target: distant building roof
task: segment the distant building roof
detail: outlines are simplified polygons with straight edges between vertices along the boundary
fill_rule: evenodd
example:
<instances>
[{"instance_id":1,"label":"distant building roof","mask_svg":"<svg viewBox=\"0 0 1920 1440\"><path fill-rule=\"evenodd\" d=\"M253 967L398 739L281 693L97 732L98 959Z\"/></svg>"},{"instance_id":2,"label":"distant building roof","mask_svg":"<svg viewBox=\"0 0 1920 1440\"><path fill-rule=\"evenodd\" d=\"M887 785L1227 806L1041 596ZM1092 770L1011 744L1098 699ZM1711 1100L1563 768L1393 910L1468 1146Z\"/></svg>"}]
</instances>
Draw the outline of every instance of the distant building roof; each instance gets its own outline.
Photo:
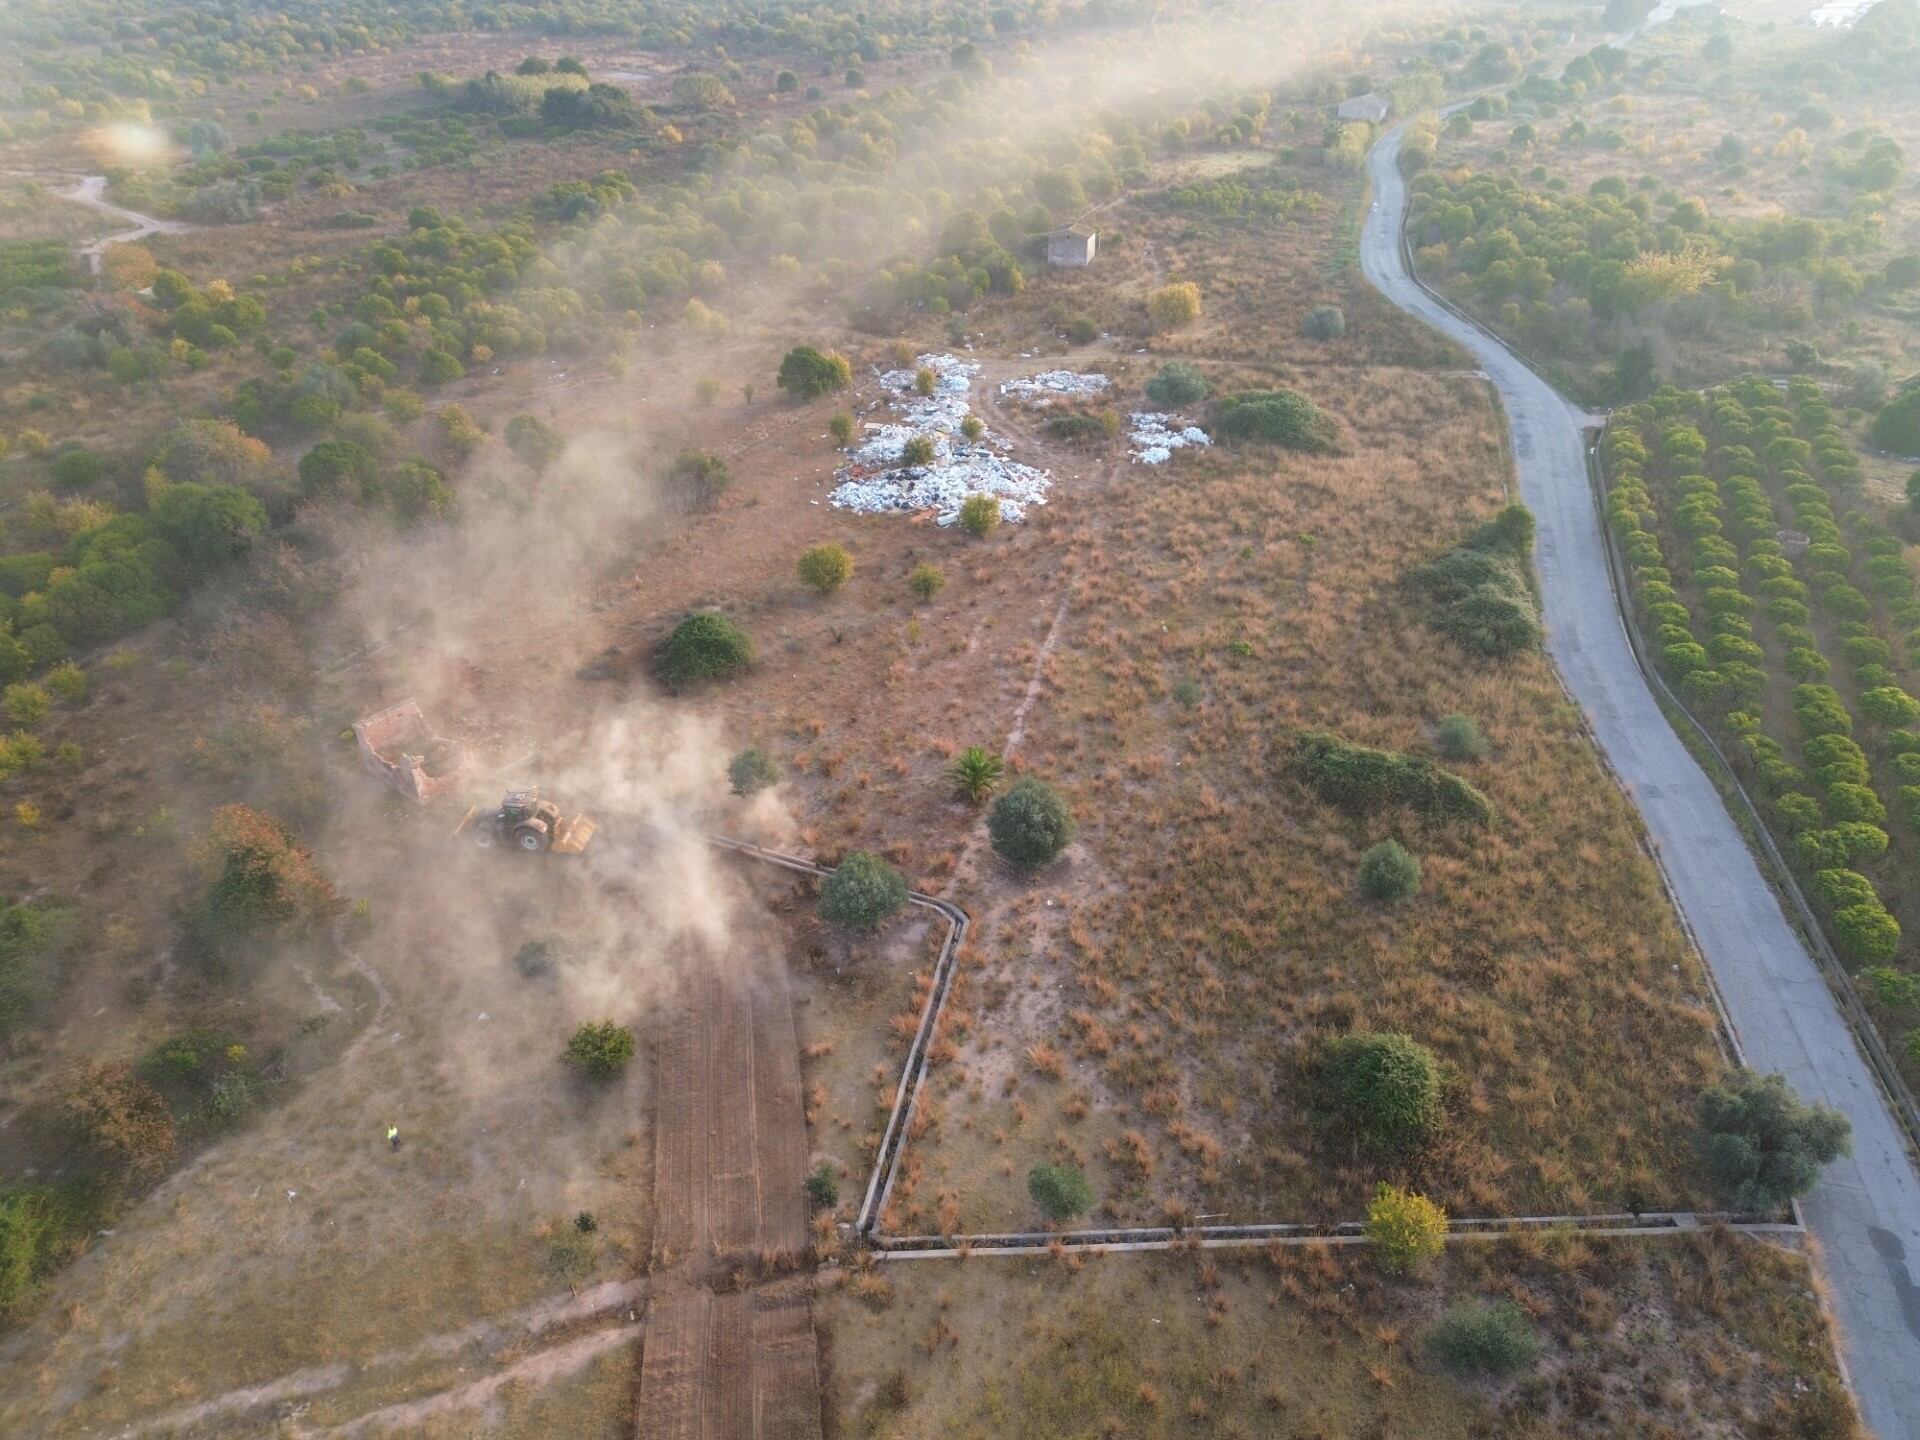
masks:
<instances>
[{"instance_id":1,"label":"distant building roof","mask_svg":"<svg viewBox=\"0 0 1920 1440\"><path fill-rule=\"evenodd\" d=\"M1338 108L1338 117L1343 120L1365 121L1378 124L1385 119L1391 110L1391 98L1377 92L1369 93L1346 100Z\"/></svg>"}]
</instances>

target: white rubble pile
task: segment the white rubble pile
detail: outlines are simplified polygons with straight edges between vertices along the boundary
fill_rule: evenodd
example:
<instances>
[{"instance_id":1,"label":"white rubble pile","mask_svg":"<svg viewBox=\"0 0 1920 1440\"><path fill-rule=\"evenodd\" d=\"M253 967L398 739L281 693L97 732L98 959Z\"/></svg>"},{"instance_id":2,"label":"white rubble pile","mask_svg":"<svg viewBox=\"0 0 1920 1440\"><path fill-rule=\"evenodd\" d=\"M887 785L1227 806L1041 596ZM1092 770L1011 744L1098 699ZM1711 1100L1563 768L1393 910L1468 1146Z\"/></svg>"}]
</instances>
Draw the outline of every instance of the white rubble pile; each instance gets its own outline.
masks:
<instances>
[{"instance_id":1,"label":"white rubble pile","mask_svg":"<svg viewBox=\"0 0 1920 1440\"><path fill-rule=\"evenodd\" d=\"M1015 396L1043 408L1057 398L1085 398L1104 394L1112 385L1108 376L1096 373L1083 373L1064 370L1053 370L1005 382L999 388L1002 396Z\"/></svg>"},{"instance_id":2,"label":"white rubble pile","mask_svg":"<svg viewBox=\"0 0 1920 1440\"><path fill-rule=\"evenodd\" d=\"M1018 523L1029 505L1044 504L1053 478L1048 472L1010 460L994 449L987 436L972 444L961 439L958 430L968 415L971 383L980 366L951 355L929 354L918 357L916 364L935 373L934 393L928 397L915 394L916 370L898 369L878 376L899 422L869 424L836 477L839 482L828 498L832 505L862 513L933 511L940 526L955 523L964 500L976 493L999 498L1002 519ZM906 442L919 434L934 441L934 461L928 466L906 467L899 463Z\"/></svg>"},{"instance_id":3,"label":"white rubble pile","mask_svg":"<svg viewBox=\"0 0 1920 1440\"><path fill-rule=\"evenodd\" d=\"M1130 418L1129 442L1132 449L1132 458L1137 462L1155 465L1166 463L1174 450L1189 447L1203 447L1212 445L1211 437L1201 428L1194 426L1180 426L1175 417L1164 413L1134 412Z\"/></svg>"},{"instance_id":4,"label":"white rubble pile","mask_svg":"<svg viewBox=\"0 0 1920 1440\"><path fill-rule=\"evenodd\" d=\"M915 369L897 369L880 374L879 383L893 397L892 404L908 425L919 431L935 430L955 433L970 412L969 397L972 378L978 373L980 366L951 355L930 353L917 357ZM920 397L914 390L918 367L931 370L935 377L933 395Z\"/></svg>"},{"instance_id":5,"label":"white rubble pile","mask_svg":"<svg viewBox=\"0 0 1920 1440\"><path fill-rule=\"evenodd\" d=\"M931 466L870 470L857 464L841 471L841 482L829 497L834 506L864 513L935 511L938 525L954 524L964 500L977 493L999 498L1001 519L1016 523L1024 518L1026 506L1044 504L1052 477L1048 472L1012 461L985 446L958 444Z\"/></svg>"}]
</instances>

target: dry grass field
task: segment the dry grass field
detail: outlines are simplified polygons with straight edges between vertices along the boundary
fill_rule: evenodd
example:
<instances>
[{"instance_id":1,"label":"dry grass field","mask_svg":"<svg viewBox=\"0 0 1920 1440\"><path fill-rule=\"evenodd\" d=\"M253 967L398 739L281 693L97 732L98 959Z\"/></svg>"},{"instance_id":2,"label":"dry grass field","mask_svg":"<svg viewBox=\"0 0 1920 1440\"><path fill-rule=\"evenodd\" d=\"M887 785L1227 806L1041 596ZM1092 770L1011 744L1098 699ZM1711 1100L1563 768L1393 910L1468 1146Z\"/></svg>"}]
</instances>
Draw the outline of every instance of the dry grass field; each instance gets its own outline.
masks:
<instances>
[{"instance_id":1,"label":"dry grass field","mask_svg":"<svg viewBox=\"0 0 1920 1440\"><path fill-rule=\"evenodd\" d=\"M1456 1250L1431 1284L1382 1283L1355 1251L1332 1248L1095 1258L1071 1270L1054 1261L975 1260L885 1266L892 1299L882 1306L844 1289L821 1309L835 1366L829 1402L841 1435L877 1440L1211 1435L1359 1440L1369 1436L1476 1437L1736 1437L1818 1433L1832 1400L1823 1324L1803 1258L1742 1240L1705 1234L1667 1246L1556 1237ZM1479 1298L1516 1300L1548 1337L1540 1366L1520 1379L1460 1381L1450 1377L1427 1348L1430 1326L1447 1306ZM1018 1324L988 1323L997 1314L1018 1315Z\"/></svg>"}]
</instances>

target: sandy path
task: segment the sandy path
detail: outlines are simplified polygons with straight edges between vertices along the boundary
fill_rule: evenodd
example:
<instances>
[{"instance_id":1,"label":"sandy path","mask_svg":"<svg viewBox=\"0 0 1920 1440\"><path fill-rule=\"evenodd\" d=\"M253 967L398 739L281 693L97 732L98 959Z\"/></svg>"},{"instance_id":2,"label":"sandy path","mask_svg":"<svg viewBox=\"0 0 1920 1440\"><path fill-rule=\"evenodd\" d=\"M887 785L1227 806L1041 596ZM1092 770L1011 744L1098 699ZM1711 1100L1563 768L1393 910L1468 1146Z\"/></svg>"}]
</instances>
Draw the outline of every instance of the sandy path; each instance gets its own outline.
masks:
<instances>
[{"instance_id":1,"label":"sandy path","mask_svg":"<svg viewBox=\"0 0 1920 1440\"><path fill-rule=\"evenodd\" d=\"M106 176L89 176L81 179L72 189L62 192L63 198L126 222L129 228L98 238L79 247L76 253L88 261L90 273L101 274L105 251L112 245L137 242L153 234L174 234L185 233L197 228L185 222L165 220L135 212L114 204L104 198L108 181Z\"/></svg>"}]
</instances>

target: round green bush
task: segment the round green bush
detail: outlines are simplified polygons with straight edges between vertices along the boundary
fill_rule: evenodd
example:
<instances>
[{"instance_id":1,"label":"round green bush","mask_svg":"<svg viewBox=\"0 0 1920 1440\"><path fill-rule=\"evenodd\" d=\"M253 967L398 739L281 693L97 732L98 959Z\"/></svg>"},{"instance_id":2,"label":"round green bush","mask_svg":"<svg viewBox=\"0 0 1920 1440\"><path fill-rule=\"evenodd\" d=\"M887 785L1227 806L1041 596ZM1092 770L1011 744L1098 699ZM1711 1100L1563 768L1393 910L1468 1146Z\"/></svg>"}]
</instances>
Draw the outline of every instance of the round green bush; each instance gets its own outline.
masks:
<instances>
[{"instance_id":1,"label":"round green bush","mask_svg":"<svg viewBox=\"0 0 1920 1440\"><path fill-rule=\"evenodd\" d=\"M1328 341L1340 338L1345 334L1346 324L1342 310L1336 305L1322 305L1310 310L1303 323L1303 333L1309 338L1322 341Z\"/></svg>"},{"instance_id":2,"label":"round green bush","mask_svg":"<svg viewBox=\"0 0 1920 1440\"><path fill-rule=\"evenodd\" d=\"M717 612L703 611L687 616L671 635L660 653L658 672L664 683L675 690L709 681L731 677L750 667L755 656L752 640L737 623Z\"/></svg>"},{"instance_id":3,"label":"round green bush","mask_svg":"<svg viewBox=\"0 0 1920 1440\"><path fill-rule=\"evenodd\" d=\"M873 929L905 903L908 895L906 883L898 871L882 858L865 851L856 851L849 854L823 883L820 896L820 914L829 922L858 929Z\"/></svg>"},{"instance_id":4,"label":"round green bush","mask_svg":"<svg viewBox=\"0 0 1920 1440\"><path fill-rule=\"evenodd\" d=\"M1884 963L1892 959L1898 950L1901 932L1898 922L1876 898L1869 902L1850 905L1835 912L1832 918L1834 938L1842 953L1855 962L1865 964Z\"/></svg>"},{"instance_id":5,"label":"round green bush","mask_svg":"<svg viewBox=\"0 0 1920 1440\"><path fill-rule=\"evenodd\" d=\"M844 547L836 543L829 542L811 547L800 554L797 564L797 573L802 582L822 596L831 595L843 586L854 572L854 561Z\"/></svg>"},{"instance_id":6,"label":"round green bush","mask_svg":"<svg viewBox=\"0 0 1920 1440\"><path fill-rule=\"evenodd\" d=\"M1435 1324L1427 1336L1428 1347L1439 1362L1453 1372L1471 1375L1508 1375L1531 1365L1540 1353L1541 1339L1525 1311L1513 1301L1490 1303L1469 1302L1451 1308Z\"/></svg>"},{"instance_id":7,"label":"round green bush","mask_svg":"<svg viewBox=\"0 0 1920 1440\"><path fill-rule=\"evenodd\" d=\"M845 357L831 351L823 352L811 346L802 345L791 349L783 359L777 375L778 387L800 399L811 399L846 387L851 381L851 367Z\"/></svg>"},{"instance_id":8,"label":"round green bush","mask_svg":"<svg viewBox=\"0 0 1920 1440\"><path fill-rule=\"evenodd\" d=\"M1339 1131L1356 1135L1365 1147L1384 1155L1401 1155L1418 1147L1436 1132L1442 1119L1440 1066L1430 1050L1403 1034L1354 1032L1328 1042L1321 1053L1318 1073L1322 1104Z\"/></svg>"},{"instance_id":9,"label":"round green bush","mask_svg":"<svg viewBox=\"0 0 1920 1440\"><path fill-rule=\"evenodd\" d=\"M1077 829L1061 797L1053 788L1036 778L1021 779L996 801L990 813L988 826L993 848L1003 858L1019 866L1045 865L1058 857L1072 841Z\"/></svg>"},{"instance_id":10,"label":"round green bush","mask_svg":"<svg viewBox=\"0 0 1920 1440\"><path fill-rule=\"evenodd\" d=\"M1146 385L1146 396L1158 405L1174 408L1193 404L1206 396L1210 388L1206 380L1195 367L1185 361L1170 361Z\"/></svg>"},{"instance_id":11,"label":"round green bush","mask_svg":"<svg viewBox=\"0 0 1920 1440\"><path fill-rule=\"evenodd\" d=\"M610 1020L596 1024L583 1024L569 1040L564 1053L565 1060L589 1078L600 1081L611 1080L623 1070L635 1054L635 1040L631 1030Z\"/></svg>"},{"instance_id":12,"label":"round green bush","mask_svg":"<svg viewBox=\"0 0 1920 1440\"><path fill-rule=\"evenodd\" d=\"M1333 449L1337 433L1333 422L1303 394L1287 389L1240 392L1226 397L1215 410L1214 423L1217 436L1226 441L1253 441L1277 444L1292 449L1315 452Z\"/></svg>"},{"instance_id":13,"label":"round green bush","mask_svg":"<svg viewBox=\"0 0 1920 1440\"><path fill-rule=\"evenodd\" d=\"M1395 840L1389 839L1376 844L1364 854L1358 870L1358 883L1364 893L1374 899L1389 902L1397 901L1412 893L1418 887L1421 873L1418 859Z\"/></svg>"},{"instance_id":14,"label":"round green bush","mask_svg":"<svg viewBox=\"0 0 1920 1440\"><path fill-rule=\"evenodd\" d=\"M1090 1184L1084 1174L1076 1167L1048 1164L1041 1164L1031 1169L1028 1180L1029 1195L1049 1218L1056 1221L1065 1221L1083 1214L1092 1207L1095 1197Z\"/></svg>"},{"instance_id":15,"label":"round green bush","mask_svg":"<svg viewBox=\"0 0 1920 1440\"><path fill-rule=\"evenodd\" d=\"M744 797L751 796L776 784L779 779L779 771L773 759L758 746L750 746L734 756L727 769L733 794Z\"/></svg>"},{"instance_id":16,"label":"round green bush","mask_svg":"<svg viewBox=\"0 0 1920 1440\"><path fill-rule=\"evenodd\" d=\"M1484 757L1489 749L1489 743L1477 721L1465 714L1454 713L1442 718L1437 729L1437 746L1443 756L1454 761L1476 760Z\"/></svg>"},{"instance_id":17,"label":"round green bush","mask_svg":"<svg viewBox=\"0 0 1920 1440\"><path fill-rule=\"evenodd\" d=\"M105 466L98 456L83 448L75 447L65 451L56 458L52 467L53 481L63 489L78 489L90 486L102 478Z\"/></svg>"}]
</instances>

